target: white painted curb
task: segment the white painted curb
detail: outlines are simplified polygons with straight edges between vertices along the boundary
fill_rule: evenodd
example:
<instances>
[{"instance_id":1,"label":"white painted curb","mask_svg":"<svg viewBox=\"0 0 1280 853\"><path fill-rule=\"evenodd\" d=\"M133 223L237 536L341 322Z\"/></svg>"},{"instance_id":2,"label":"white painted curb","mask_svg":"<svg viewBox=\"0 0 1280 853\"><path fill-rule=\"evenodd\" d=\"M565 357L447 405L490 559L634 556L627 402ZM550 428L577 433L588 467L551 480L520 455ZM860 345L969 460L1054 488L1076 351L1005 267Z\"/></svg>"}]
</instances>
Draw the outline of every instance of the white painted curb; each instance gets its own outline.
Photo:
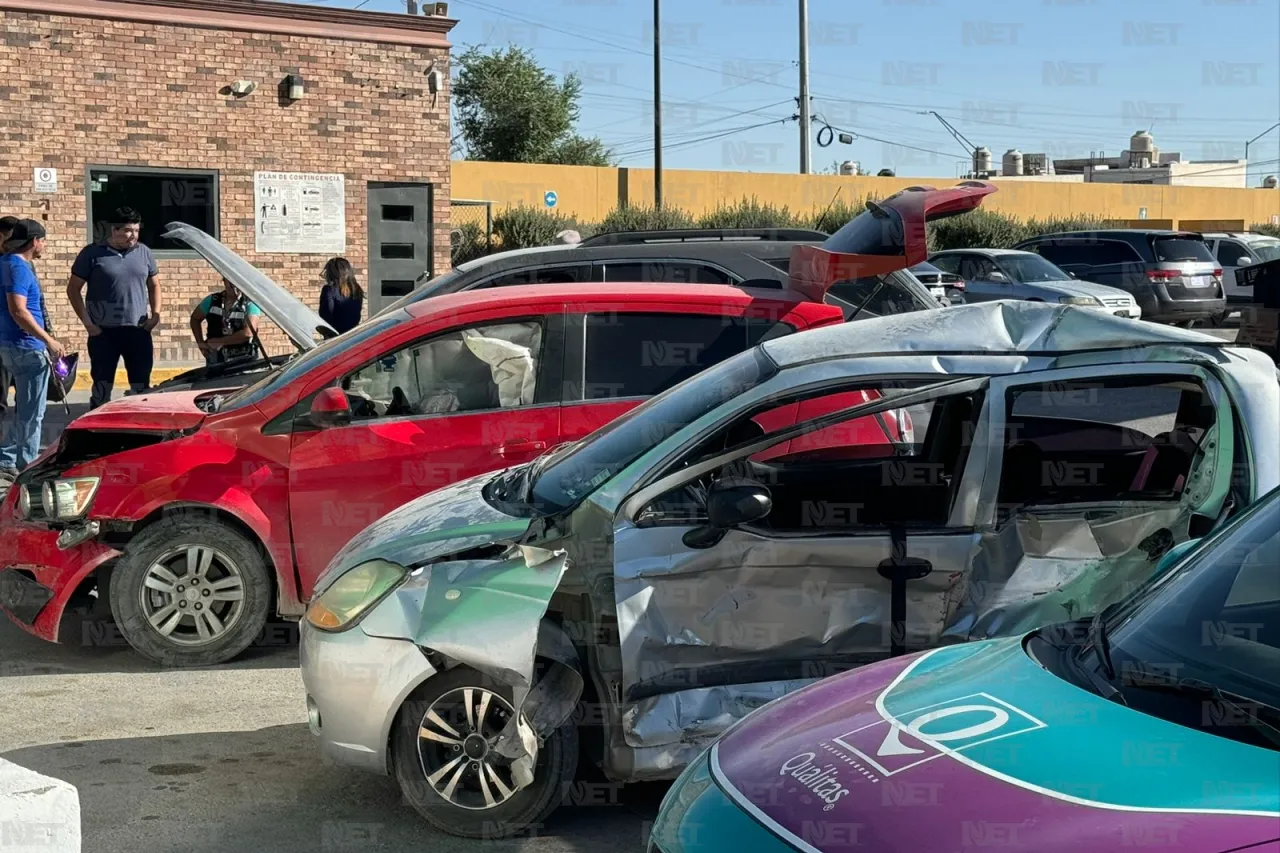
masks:
<instances>
[{"instance_id":1,"label":"white painted curb","mask_svg":"<svg viewBox=\"0 0 1280 853\"><path fill-rule=\"evenodd\" d=\"M6 853L81 853L80 805L77 789L65 781L42 775L0 758L0 849Z\"/></svg>"}]
</instances>

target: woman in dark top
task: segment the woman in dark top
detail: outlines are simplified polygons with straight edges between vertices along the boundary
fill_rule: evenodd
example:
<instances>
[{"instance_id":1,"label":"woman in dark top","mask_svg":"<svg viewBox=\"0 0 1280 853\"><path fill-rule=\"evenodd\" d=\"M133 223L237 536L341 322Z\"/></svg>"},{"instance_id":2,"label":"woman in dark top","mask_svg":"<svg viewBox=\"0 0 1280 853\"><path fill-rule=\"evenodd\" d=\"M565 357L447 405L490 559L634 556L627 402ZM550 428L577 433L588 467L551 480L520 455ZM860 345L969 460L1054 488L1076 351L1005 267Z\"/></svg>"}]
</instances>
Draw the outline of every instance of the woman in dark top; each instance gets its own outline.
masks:
<instances>
[{"instance_id":1,"label":"woman in dark top","mask_svg":"<svg viewBox=\"0 0 1280 853\"><path fill-rule=\"evenodd\" d=\"M319 314L323 320L341 334L360 324L364 293L357 280L351 265L345 258L335 257L328 261L323 270L324 285L321 292Z\"/></svg>"}]
</instances>

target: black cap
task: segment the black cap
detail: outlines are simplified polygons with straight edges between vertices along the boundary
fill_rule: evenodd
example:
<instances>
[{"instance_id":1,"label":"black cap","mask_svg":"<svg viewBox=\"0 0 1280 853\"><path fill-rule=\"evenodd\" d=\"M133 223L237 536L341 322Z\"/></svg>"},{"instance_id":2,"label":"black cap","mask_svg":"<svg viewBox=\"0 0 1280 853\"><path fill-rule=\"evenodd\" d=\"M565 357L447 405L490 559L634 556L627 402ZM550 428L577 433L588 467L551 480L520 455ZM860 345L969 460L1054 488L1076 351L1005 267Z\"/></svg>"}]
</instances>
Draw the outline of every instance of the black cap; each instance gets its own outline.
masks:
<instances>
[{"instance_id":1,"label":"black cap","mask_svg":"<svg viewBox=\"0 0 1280 853\"><path fill-rule=\"evenodd\" d=\"M9 252L15 251L24 247L30 242L47 236L46 228L39 222L32 219L20 219L14 226L9 238L4 243L4 251Z\"/></svg>"}]
</instances>

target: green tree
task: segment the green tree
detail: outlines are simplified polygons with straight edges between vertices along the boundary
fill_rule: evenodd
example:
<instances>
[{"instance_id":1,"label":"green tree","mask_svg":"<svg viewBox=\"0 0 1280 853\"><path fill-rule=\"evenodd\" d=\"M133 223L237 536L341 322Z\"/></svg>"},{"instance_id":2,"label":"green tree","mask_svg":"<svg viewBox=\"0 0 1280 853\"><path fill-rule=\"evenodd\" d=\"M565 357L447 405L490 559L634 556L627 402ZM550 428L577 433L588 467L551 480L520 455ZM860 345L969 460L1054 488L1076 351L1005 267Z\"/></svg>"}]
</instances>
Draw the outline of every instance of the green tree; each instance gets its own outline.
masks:
<instances>
[{"instance_id":1,"label":"green tree","mask_svg":"<svg viewBox=\"0 0 1280 853\"><path fill-rule=\"evenodd\" d=\"M579 115L580 80L572 73L559 80L539 65L530 53L514 45L487 53L473 46L458 57L459 70L452 93L457 126L467 156L473 160L576 165L609 165L609 152L599 139L581 137L573 131Z\"/></svg>"}]
</instances>

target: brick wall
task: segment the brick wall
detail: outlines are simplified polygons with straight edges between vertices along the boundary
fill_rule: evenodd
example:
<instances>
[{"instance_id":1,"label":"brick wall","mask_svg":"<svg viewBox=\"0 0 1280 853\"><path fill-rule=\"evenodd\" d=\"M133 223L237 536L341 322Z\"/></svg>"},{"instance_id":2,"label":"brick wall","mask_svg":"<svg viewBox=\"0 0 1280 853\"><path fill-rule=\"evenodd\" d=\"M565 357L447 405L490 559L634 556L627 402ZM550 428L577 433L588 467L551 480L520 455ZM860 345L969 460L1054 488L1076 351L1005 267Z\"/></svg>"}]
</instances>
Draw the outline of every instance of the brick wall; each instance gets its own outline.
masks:
<instances>
[{"instance_id":1,"label":"brick wall","mask_svg":"<svg viewBox=\"0 0 1280 853\"><path fill-rule=\"evenodd\" d=\"M65 297L65 284L73 258L87 240L85 169L91 166L138 166L211 169L219 171L221 240L312 307L318 305L319 273L328 256L254 253L254 171L344 172L346 184L347 255L366 284L366 181L414 181L435 183L435 269L449 267L449 116L447 47L381 43L0 10L0 213L44 220L51 239L38 266L58 336L84 353L84 333ZM164 296L162 324L157 333L157 361L193 361L201 358L191 343L187 317L198 300L220 286L218 276L201 260L161 259L159 277ZM276 87L288 73L300 73L306 81L305 98L283 104ZM33 168L58 168L58 193L34 195ZM434 100L427 92L425 72L434 60L445 87ZM257 82L257 90L245 98L233 98L225 87L239 78ZM291 345L273 326L264 341L271 353L290 351Z\"/></svg>"}]
</instances>

